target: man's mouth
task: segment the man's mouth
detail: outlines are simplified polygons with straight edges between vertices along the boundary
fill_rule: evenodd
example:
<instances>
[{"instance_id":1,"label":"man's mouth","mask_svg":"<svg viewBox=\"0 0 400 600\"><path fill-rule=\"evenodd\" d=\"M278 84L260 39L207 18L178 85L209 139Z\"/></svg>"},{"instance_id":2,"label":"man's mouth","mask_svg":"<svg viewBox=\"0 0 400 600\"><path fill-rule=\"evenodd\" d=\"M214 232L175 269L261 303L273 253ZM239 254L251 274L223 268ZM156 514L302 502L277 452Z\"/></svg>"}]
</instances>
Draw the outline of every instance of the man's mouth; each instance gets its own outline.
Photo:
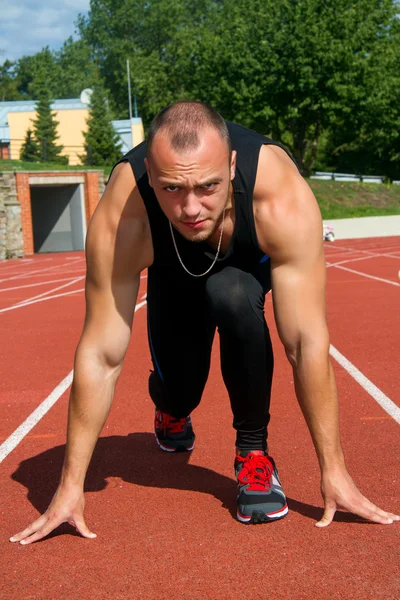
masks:
<instances>
[{"instance_id":1,"label":"man's mouth","mask_svg":"<svg viewBox=\"0 0 400 600\"><path fill-rule=\"evenodd\" d=\"M193 229L197 229L202 227L206 221L206 219L202 219L194 222L185 221L187 222L182 222L182 224Z\"/></svg>"}]
</instances>

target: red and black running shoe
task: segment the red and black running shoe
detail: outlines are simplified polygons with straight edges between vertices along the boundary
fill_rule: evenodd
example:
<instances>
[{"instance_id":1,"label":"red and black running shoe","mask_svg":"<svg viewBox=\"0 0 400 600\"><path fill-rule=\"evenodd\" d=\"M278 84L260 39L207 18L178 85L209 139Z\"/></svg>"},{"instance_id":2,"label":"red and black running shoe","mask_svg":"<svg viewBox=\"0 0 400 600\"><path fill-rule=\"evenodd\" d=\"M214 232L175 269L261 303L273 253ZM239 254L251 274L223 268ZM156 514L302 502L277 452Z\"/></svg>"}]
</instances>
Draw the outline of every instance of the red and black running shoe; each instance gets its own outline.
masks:
<instances>
[{"instance_id":1,"label":"red and black running shoe","mask_svg":"<svg viewBox=\"0 0 400 600\"><path fill-rule=\"evenodd\" d=\"M155 417L155 435L157 443L161 450L168 452L189 451L193 450L194 446L195 436L193 430L190 416L179 419L173 417L167 414L157 410Z\"/></svg>"},{"instance_id":2,"label":"red and black running shoe","mask_svg":"<svg viewBox=\"0 0 400 600\"><path fill-rule=\"evenodd\" d=\"M235 461L235 472L238 484L237 509L237 519L243 523L261 523L283 518L288 512L288 508L285 495L282 488L274 460L262 450L248 452L243 456L237 455Z\"/></svg>"}]
</instances>

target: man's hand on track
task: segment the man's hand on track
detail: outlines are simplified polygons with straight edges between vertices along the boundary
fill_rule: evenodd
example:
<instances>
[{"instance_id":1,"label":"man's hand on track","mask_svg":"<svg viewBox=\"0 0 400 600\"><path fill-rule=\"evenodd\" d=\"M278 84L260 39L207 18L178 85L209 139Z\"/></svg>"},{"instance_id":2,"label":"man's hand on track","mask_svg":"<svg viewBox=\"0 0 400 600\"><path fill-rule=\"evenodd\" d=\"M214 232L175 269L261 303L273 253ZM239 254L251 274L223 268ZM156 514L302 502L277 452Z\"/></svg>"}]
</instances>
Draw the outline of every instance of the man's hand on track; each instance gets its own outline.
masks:
<instances>
[{"instance_id":1,"label":"man's hand on track","mask_svg":"<svg viewBox=\"0 0 400 600\"><path fill-rule=\"evenodd\" d=\"M76 528L81 535L86 538L93 538L97 537L95 533L91 532L86 525L83 516L85 503L83 491L80 486L73 486L63 487L60 485L55 494L46 512L37 519L26 529L10 538L10 542L19 542L23 545L27 545L43 538L49 534L61 524L67 522Z\"/></svg>"},{"instance_id":2,"label":"man's hand on track","mask_svg":"<svg viewBox=\"0 0 400 600\"><path fill-rule=\"evenodd\" d=\"M345 468L333 473L323 473L321 483L321 492L324 499L325 508L323 518L314 525L321 528L328 526L331 523L338 508L342 508L367 520L381 524L391 524L396 521L400 521L400 516L385 511L381 509L368 500L358 489Z\"/></svg>"}]
</instances>

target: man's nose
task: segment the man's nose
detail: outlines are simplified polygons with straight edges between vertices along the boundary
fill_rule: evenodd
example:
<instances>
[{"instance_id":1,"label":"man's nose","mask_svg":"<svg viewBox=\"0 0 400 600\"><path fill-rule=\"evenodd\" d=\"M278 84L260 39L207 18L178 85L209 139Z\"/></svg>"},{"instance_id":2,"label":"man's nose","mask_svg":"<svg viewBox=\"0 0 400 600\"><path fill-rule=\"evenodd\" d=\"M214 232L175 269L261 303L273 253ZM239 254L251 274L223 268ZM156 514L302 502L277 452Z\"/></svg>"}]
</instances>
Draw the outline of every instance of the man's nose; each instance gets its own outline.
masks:
<instances>
[{"instance_id":1,"label":"man's nose","mask_svg":"<svg viewBox=\"0 0 400 600\"><path fill-rule=\"evenodd\" d=\"M183 208L183 213L187 219L196 218L200 213L202 209L202 205L199 199L194 192L189 192L186 197Z\"/></svg>"}]
</instances>

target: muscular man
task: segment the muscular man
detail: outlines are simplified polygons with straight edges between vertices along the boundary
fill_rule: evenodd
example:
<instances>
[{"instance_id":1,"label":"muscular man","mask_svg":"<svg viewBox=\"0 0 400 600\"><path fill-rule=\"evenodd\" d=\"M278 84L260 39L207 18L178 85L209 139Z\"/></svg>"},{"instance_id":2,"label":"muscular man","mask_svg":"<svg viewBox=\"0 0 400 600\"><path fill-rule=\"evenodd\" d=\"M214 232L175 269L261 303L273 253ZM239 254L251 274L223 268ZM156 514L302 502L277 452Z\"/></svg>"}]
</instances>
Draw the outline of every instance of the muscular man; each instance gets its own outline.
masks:
<instances>
[{"instance_id":1,"label":"muscular man","mask_svg":"<svg viewBox=\"0 0 400 600\"><path fill-rule=\"evenodd\" d=\"M43 537L64 521L71 522L84 537L95 537L84 522L84 479L93 450L108 413L129 341L141 272L148 268L148 334L154 369L149 380L149 392L156 406L155 433L160 448L166 451L193 450L195 437L189 415L199 403L208 375L212 342L217 327L220 338L222 374L229 394L237 436L235 468L238 485L238 519L243 522L261 522L282 518L288 509L275 464L266 447L273 360L270 338L263 311L265 294L272 288L275 317L280 338L293 369L296 393L313 440L321 470L321 487L326 510L318 526L330 525L338 505L376 523L389 524L400 518L377 507L360 493L346 470L339 437L337 392L329 355L329 340L325 312L325 270L320 212L311 191L286 152L266 137L225 121L207 105L182 101L163 110L153 121L147 141L128 153L113 171L110 181L91 221L87 238L86 320L76 354L74 378L71 392L66 452L60 483L47 511L26 529L10 540L28 544Z\"/></svg>"}]
</instances>

